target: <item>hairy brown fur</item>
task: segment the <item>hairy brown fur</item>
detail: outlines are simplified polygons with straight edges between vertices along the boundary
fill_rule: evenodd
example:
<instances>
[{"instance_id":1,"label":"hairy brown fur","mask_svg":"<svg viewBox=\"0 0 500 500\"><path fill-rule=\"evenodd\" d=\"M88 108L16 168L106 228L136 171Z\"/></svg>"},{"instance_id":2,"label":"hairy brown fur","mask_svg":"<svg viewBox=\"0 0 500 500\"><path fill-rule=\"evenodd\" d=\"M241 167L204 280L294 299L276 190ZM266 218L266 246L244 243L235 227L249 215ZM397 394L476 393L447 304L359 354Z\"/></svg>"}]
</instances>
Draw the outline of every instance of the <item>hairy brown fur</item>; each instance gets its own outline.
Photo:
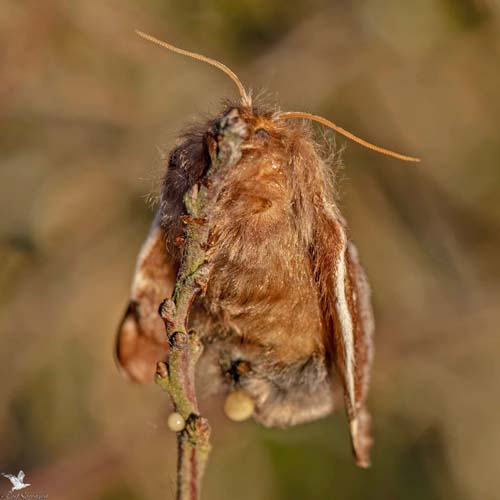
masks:
<instances>
[{"instance_id":1,"label":"hairy brown fur","mask_svg":"<svg viewBox=\"0 0 500 500\"><path fill-rule=\"evenodd\" d=\"M154 361L165 358L166 340L161 323L151 317L163 299L171 293L174 276L182 254L184 195L202 176L210 163L209 149L221 117L236 108L248 127L249 135L243 146L242 158L226 177L212 218L213 224L209 254L213 267L206 294L195 303L190 316L190 324L203 338L207 350L199 368L199 377L206 391L227 391L240 386L255 400L255 419L266 425L291 425L323 416L333 408L339 388L344 390L355 454L360 465L368 466L370 445L369 416L365 406L372 355L373 322L367 282L353 245L347 240L345 223L335 202L332 168L322 157L310 125L300 121L281 120L276 112L232 104L218 117L184 135L171 153L161 190L161 203L157 222L139 259L133 291L132 304L122 325L118 342L118 358L122 366L136 381L152 380ZM162 270L152 274L148 267L159 263Z\"/></svg>"}]
</instances>

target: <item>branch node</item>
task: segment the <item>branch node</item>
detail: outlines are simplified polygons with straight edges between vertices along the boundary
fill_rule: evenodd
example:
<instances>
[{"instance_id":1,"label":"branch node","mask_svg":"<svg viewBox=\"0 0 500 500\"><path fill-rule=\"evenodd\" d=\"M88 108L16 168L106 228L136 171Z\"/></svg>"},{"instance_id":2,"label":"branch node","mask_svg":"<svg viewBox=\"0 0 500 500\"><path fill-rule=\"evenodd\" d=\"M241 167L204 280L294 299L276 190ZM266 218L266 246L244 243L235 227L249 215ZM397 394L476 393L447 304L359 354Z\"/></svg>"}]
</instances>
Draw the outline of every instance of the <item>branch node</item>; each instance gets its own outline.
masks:
<instances>
[{"instance_id":1,"label":"branch node","mask_svg":"<svg viewBox=\"0 0 500 500\"><path fill-rule=\"evenodd\" d=\"M166 363L164 362L158 362L156 368L156 374L158 377L163 379L168 377L168 367Z\"/></svg>"},{"instance_id":2,"label":"branch node","mask_svg":"<svg viewBox=\"0 0 500 500\"><path fill-rule=\"evenodd\" d=\"M183 215L181 218L184 224L189 225L196 225L200 226L206 224L207 220L206 218L200 217L193 217L189 215Z\"/></svg>"},{"instance_id":3,"label":"branch node","mask_svg":"<svg viewBox=\"0 0 500 500\"><path fill-rule=\"evenodd\" d=\"M169 343L172 349L184 349L188 344L189 339L188 335L184 332L178 331L176 331L169 336Z\"/></svg>"},{"instance_id":4,"label":"branch node","mask_svg":"<svg viewBox=\"0 0 500 500\"><path fill-rule=\"evenodd\" d=\"M171 325L174 324L177 308L174 302L170 298L166 298L160 305L159 310L160 317L167 323Z\"/></svg>"},{"instance_id":5,"label":"branch node","mask_svg":"<svg viewBox=\"0 0 500 500\"><path fill-rule=\"evenodd\" d=\"M198 268L194 276L194 280L197 286L198 285L203 296L205 293L208 285L211 268L207 265L203 265L199 268Z\"/></svg>"}]
</instances>

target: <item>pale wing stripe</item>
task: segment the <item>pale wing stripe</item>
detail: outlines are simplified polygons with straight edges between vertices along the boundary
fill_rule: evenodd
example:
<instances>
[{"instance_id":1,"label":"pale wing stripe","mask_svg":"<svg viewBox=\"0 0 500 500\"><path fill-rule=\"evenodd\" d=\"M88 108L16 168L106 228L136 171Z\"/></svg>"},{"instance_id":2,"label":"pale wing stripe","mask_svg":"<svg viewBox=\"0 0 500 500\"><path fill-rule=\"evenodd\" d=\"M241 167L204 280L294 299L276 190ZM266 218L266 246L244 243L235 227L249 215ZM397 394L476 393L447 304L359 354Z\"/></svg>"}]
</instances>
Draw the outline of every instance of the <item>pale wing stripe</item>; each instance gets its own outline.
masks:
<instances>
[{"instance_id":1,"label":"pale wing stripe","mask_svg":"<svg viewBox=\"0 0 500 500\"><path fill-rule=\"evenodd\" d=\"M346 294L345 283L347 269L346 264L347 240L343 226L338 222L338 218L328 203L324 202L325 211L328 213L329 217L335 220L339 229L338 233L340 240L340 249L338 258L336 264L334 288L335 296L335 307L343 345L345 357L345 379L348 398L353 411L355 410L355 389L354 376L355 366L354 343L353 320L349 308Z\"/></svg>"},{"instance_id":2,"label":"pale wing stripe","mask_svg":"<svg viewBox=\"0 0 500 500\"><path fill-rule=\"evenodd\" d=\"M347 300L345 287L346 269L346 237L342 228L340 232L341 238L341 249L339 257L337 261L337 267L335 275L335 293L336 301L335 305L338 317L345 354L345 374L348 396L353 409L355 406L354 381L354 364L355 366L354 350L353 323Z\"/></svg>"},{"instance_id":3,"label":"pale wing stripe","mask_svg":"<svg viewBox=\"0 0 500 500\"><path fill-rule=\"evenodd\" d=\"M136 266L131 287L131 299L135 301L138 297L138 294L148 286L153 288L154 284L150 277L146 275L143 269L144 263L150 254L153 248L157 243L158 236L162 231L160 224L160 218L159 213L157 213L151 225L149 233L141 248L136 261Z\"/></svg>"}]
</instances>

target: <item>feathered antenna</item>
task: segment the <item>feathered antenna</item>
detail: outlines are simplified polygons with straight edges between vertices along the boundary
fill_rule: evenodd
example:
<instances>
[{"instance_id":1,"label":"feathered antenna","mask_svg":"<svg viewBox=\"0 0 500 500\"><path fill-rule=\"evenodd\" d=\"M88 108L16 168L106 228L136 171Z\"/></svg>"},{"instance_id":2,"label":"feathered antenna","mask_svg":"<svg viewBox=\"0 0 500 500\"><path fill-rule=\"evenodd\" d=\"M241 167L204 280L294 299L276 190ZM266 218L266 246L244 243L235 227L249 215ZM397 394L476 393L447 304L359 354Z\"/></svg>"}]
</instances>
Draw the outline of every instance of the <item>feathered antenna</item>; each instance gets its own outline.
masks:
<instances>
[{"instance_id":1,"label":"feathered antenna","mask_svg":"<svg viewBox=\"0 0 500 500\"><path fill-rule=\"evenodd\" d=\"M139 30L135 30L136 34L149 41L176 53L205 62L217 68L222 71L228 76L230 77L237 87L240 95L243 106L250 108L252 104L251 97L247 92L236 74L232 70L222 63L218 61L196 53L182 49L154 37Z\"/></svg>"},{"instance_id":2,"label":"feathered antenna","mask_svg":"<svg viewBox=\"0 0 500 500\"><path fill-rule=\"evenodd\" d=\"M420 162L421 160L417 158L400 154L395 152L370 143L360 138L348 131L328 120L320 116L304 112L280 112L275 117L275 119L288 119L299 118L312 120L320 123L332 129L359 144L367 148L388 156L394 157L404 161L415 162Z\"/></svg>"}]
</instances>

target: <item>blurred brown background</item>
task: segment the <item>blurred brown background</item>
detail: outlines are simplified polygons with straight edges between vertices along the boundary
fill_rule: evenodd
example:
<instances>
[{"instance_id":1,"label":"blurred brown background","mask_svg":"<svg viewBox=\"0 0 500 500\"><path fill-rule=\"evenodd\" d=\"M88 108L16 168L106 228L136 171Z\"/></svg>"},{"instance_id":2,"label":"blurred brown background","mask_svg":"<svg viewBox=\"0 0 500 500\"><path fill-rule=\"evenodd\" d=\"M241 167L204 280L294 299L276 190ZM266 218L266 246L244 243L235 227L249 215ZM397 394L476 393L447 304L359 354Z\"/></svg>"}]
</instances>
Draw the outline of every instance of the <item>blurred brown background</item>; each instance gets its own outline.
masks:
<instances>
[{"instance_id":1,"label":"blurred brown background","mask_svg":"<svg viewBox=\"0 0 500 500\"><path fill-rule=\"evenodd\" d=\"M262 429L252 422L231 425L221 414L219 401L203 405L214 426L214 450L205 481L205 499L317 499L426 499L491 500L499 498L500 402L498 389L500 342L500 163L500 3L496 0L358 0L265 0L165 1L4 0L0 6L0 381L0 472L16 473L22 468L32 486L25 493L48 494L51 500L126 500L174 498L175 441L163 424L170 410L167 396L156 387L131 386L119 377L112 356L114 333L127 299L135 258L153 214L150 199L162 175L161 152L168 150L180 129L204 113L217 111L220 98L237 96L231 81L210 67L158 49L133 34L136 27L184 47L220 59L236 71L246 85L275 94L283 109L311 111L323 115L374 143L424 158L418 167L381 156L336 137L338 146L346 146L341 183L342 205L373 287L377 322L377 352L371 400L375 421L374 465L368 472L356 469L350 453L344 414L285 431ZM11 484L0 476L0 493L6 494Z\"/></svg>"}]
</instances>

